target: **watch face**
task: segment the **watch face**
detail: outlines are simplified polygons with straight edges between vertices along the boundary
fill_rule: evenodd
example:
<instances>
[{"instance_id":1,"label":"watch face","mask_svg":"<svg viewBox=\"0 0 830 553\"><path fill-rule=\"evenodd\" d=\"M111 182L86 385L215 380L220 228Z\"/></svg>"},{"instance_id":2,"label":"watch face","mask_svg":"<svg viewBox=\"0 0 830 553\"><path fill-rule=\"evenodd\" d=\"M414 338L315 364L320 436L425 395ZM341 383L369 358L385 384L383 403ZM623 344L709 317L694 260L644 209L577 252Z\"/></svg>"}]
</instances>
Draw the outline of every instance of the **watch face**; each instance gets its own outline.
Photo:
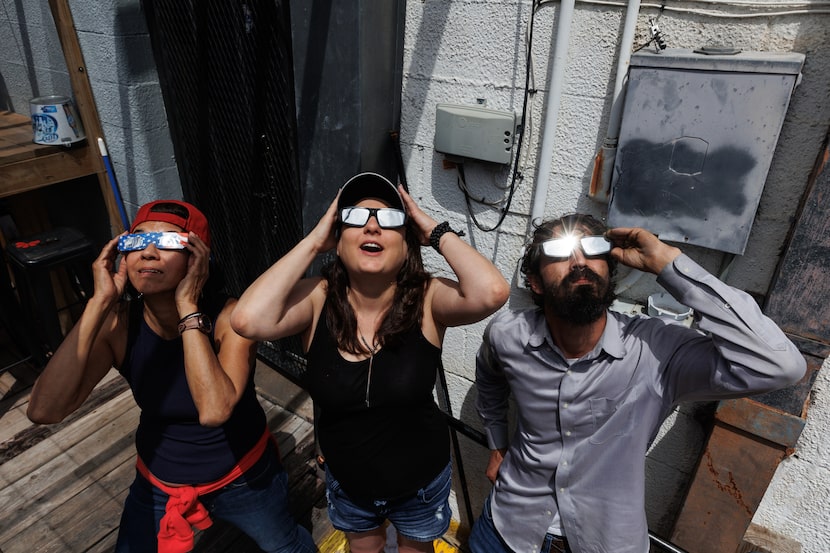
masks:
<instances>
[{"instance_id":1,"label":"watch face","mask_svg":"<svg viewBox=\"0 0 830 553\"><path fill-rule=\"evenodd\" d=\"M212 329L212 322L210 318L206 315L201 315L198 319L199 325L199 329L208 334Z\"/></svg>"},{"instance_id":2,"label":"watch face","mask_svg":"<svg viewBox=\"0 0 830 553\"><path fill-rule=\"evenodd\" d=\"M206 334L210 333L212 329L212 322L209 316L202 314L195 315L185 319L181 324L180 322L178 329L180 334L189 329L197 329Z\"/></svg>"}]
</instances>

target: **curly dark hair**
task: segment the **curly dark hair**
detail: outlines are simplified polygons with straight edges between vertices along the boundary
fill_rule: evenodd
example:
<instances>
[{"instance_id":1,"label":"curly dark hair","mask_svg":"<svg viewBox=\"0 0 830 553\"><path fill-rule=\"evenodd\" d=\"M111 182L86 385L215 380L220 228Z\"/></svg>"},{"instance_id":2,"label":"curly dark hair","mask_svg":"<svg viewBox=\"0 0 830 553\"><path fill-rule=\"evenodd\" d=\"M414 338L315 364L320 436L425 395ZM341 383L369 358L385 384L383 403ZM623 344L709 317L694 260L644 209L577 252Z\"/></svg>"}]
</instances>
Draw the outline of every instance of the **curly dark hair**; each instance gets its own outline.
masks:
<instances>
[{"instance_id":1,"label":"curly dark hair","mask_svg":"<svg viewBox=\"0 0 830 553\"><path fill-rule=\"evenodd\" d=\"M421 246L414 223L408 217L404 229L404 236L408 250L403 265L397 275L395 293L392 305L382 321L376 337L379 345L395 347L401 340L403 335L416 325L420 326L423 315L423 302L430 275L424 268L421 253ZM327 281L327 298L325 314L328 327L332 330L339 349L354 354L370 353L359 339L356 316L348 299L349 277L345 267L339 257L336 257L322 268L322 275Z\"/></svg>"},{"instance_id":2,"label":"curly dark hair","mask_svg":"<svg viewBox=\"0 0 830 553\"><path fill-rule=\"evenodd\" d=\"M526 247L520 268L526 288L531 291L532 298L535 304L540 307L544 305L544 297L532 291L529 280L529 276L534 275L538 277L542 255L541 248L541 243L551 239L560 228L569 231L580 229L591 235L602 235L609 229L604 223L589 214L571 213L562 216L556 219L534 223L534 231L531 241ZM617 265L617 261L607 254L603 257L609 266L609 275L613 278Z\"/></svg>"}]
</instances>

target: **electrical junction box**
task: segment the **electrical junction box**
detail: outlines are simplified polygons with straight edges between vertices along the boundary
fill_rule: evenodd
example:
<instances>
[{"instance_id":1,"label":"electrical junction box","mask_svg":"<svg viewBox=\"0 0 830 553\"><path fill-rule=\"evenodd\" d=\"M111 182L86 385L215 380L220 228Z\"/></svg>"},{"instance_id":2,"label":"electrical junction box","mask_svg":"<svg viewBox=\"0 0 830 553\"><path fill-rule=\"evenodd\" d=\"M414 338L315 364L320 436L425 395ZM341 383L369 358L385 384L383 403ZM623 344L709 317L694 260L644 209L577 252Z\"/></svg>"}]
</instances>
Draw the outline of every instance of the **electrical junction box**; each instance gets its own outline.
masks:
<instances>
[{"instance_id":1,"label":"electrical junction box","mask_svg":"<svg viewBox=\"0 0 830 553\"><path fill-rule=\"evenodd\" d=\"M643 227L670 241L692 244L735 254L744 252L791 96L798 82L805 55L798 53L743 52L732 53L716 49L702 50L667 49L657 53L643 51L632 54L618 145L612 177L608 216L609 225L617 227Z\"/></svg>"},{"instance_id":2,"label":"electrical junction box","mask_svg":"<svg viewBox=\"0 0 830 553\"><path fill-rule=\"evenodd\" d=\"M504 164L510 164L515 132L515 113L499 111L479 107L449 104L438 104L436 110L436 125L434 141L435 150L442 153L480 160Z\"/></svg>"}]
</instances>

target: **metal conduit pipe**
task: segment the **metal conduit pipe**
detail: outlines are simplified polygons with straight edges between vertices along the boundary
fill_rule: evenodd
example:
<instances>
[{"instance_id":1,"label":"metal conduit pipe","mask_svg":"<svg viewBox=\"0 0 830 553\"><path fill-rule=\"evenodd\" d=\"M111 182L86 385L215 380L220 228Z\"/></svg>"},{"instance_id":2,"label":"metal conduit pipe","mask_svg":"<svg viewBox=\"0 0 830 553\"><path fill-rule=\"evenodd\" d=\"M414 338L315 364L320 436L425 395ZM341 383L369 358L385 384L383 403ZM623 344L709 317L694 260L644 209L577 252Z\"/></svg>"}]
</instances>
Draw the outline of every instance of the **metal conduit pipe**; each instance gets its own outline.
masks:
<instances>
[{"instance_id":1,"label":"metal conduit pipe","mask_svg":"<svg viewBox=\"0 0 830 553\"><path fill-rule=\"evenodd\" d=\"M529 229L532 229L533 222L543 218L545 209L553 155L553 150L564 78L564 74L571 24L576 0L562 0L558 17L554 52L550 59L549 90L545 109L546 113L542 134L540 158L530 216Z\"/></svg>"},{"instance_id":2,"label":"metal conduit pipe","mask_svg":"<svg viewBox=\"0 0 830 553\"><path fill-rule=\"evenodd\" d=\"M607 202L610 195L611 178L614 164L621 125L622 111L624 100L624 86L627 78L634 38L640 7L640 0L629 0L627 8L623 32L621 37L615 84L606 138L595 158L589 194L596 201Z\"/></svg>"},{"instance_id":3,"label":"metal conduit pipe","mask_svg":"<svg viewBox=\"0 0 830 553\"><path fill-rule=\"evenodd\" d=\"M610 194L611 180L617 150L625 93L625 88L641 2L637 0L629 0L627 7L623 31L620 41L618 60L609 121L605 139L595 158L593 172L588 195L596 201L608 202ZM625 277L617 282L616 293L620 294L629 289L644 273L636 269L632 269Z\"/></svg>"}]
</instances>

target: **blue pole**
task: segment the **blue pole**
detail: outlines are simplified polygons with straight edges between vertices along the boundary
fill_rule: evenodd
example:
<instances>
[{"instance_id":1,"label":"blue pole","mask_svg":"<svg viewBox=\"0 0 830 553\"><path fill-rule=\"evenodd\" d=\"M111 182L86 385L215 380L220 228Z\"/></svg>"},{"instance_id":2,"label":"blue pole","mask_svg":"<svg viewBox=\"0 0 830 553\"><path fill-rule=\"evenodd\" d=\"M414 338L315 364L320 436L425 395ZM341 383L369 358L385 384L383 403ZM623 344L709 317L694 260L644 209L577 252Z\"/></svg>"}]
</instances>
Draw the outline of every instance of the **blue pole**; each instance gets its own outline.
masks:
<instances>
[{"instance_id":1,"label":"blue pole","mask_svg":"<svg viewBox=\"0 0 830 553\"><path fill-rule=\"evenodd\" d=\"M98 147L105 165L117 206L119 210L123 226L125 230L129 230L130 226L128 217L126 213L113 169L103 138L98 138Z\"/></svg>"}]
</instances>

